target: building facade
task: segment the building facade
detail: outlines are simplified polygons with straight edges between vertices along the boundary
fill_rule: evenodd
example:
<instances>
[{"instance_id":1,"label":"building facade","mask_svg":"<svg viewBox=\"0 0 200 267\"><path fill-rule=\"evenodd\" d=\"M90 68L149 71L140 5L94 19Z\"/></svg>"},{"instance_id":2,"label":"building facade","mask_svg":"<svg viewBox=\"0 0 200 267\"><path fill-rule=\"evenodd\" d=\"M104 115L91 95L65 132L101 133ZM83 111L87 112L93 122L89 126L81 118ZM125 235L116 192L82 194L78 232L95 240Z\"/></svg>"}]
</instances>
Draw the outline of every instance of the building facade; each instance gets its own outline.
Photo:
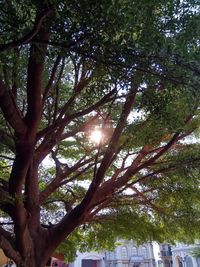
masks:
<instances>
[{"instance_id":1,"label":"building facade","mask_svg":"<svg viewBox=\"0 0 200 267\"><path fill-rule=\"evenodd\" d=\"M174 246L172 247L172 251L173 267L200 267L200 257L194 255L194 252L197 248L200 252L200 243L197 243L193 245L189 245L180 243L177 243L176 246Z\"/></svg>"},{"instance_id":2,"label":"building facade","mask_svg":"<svg viewBox=\"0 0 200 267\"><path fill-rule=\"evenodd\" d=\"M105 252L105 266L108 267L155 267L155 260L153 251L153 247L151 242L143 244L144 245L137 246L135 242L131 241L127 241L121 240L118 242L122 245L117 246L115 250L112 252Z\"/></svg>"},{"instance_id":3,"label":"building facade","mask_svg":"<svg viewBox=\"0 0 200 267\"><path fill-rule=\"evenodd\" d=\"M120 245L117 246L114 251L106 251L99 253L94 252L78 253L75 261L69 264L69 267L155 267L155 260L154 256L152 243L146 243L138 247L133 241L127 241L121 240L118 241Z\"/></svg>"},{"instance_id":4,"label":"building facade","mask_svg":"<svg viewBox=\"0 0 200 267\"><path fill-rule=\"evenodd\" d=\"M77 256L74 262L67 265L70 267L105 267L105 262L104 253L90 252L81 253L77 252Z\"/></svg>"},{"instance_id":5,"label":"building facade","mask_svg":"<svg viewBox=\"0 0 200 267\"><path fill-rule=\"evenodd\" d=\"M169 244L160 244L159 247L160 251L161 265L161 266L166 267L172 267L173 265L172 256L171 245Z\"/></svg>"}]
</instances>

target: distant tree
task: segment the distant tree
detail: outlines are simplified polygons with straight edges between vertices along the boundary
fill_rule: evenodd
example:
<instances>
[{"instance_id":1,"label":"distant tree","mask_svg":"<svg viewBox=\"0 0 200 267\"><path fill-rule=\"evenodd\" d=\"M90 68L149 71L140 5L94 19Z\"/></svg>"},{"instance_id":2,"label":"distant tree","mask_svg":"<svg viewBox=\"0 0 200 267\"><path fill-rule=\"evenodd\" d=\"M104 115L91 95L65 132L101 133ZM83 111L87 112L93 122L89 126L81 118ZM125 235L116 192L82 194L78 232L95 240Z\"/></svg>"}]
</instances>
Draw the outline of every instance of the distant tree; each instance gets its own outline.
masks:
<instances>
[{"instance_id":1,"label":"distant tree","mask_svg":"<svg viewBox=\"0 0 200 267\"><path fill-rule=\"evenodd\" d=\"M199 130L200 68L199 64L200 54L199 48L200 22L198 1L126 0L113 1L69 0L38 1L34 0L20 1L0 1L0 105L2 113L0 115L0 204L1 212L0 245L7 256L15 261L17 266L34 267L43 267L54 250L58 247L70 255L77 250L90 249L110 248L116 238L132 238L141 242L148 240L173 240L179 238L195 238L199 233L200 226L199 201L200 186L199 163L200 159L198 136ZM101 138L95 142L90 139L95 129L101 132Z\"/></svg>"}]
</instances>

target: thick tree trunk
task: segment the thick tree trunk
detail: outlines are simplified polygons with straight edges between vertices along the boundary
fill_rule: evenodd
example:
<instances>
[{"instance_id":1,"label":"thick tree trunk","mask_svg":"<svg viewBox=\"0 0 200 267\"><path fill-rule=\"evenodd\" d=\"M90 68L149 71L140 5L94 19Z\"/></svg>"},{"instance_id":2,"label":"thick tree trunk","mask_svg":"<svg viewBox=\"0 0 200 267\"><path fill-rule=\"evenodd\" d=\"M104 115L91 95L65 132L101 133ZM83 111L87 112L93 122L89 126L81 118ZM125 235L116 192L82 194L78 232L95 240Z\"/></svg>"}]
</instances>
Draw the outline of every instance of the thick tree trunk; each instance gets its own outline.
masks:
<instances>
[{"instance_id":1,"label":"thick tree trunk","mask_svg":"<svg viewBox=\"0 0 200 267\"><path fill-rule=\"evenodd\" d=\"M41 248L40 244L38 244L38 247L36 246L33 252L33 249L32 251L23 261L16 263L17 267L45 267L46 263L51 255L46 259L44 256L44 250L42 249Z\"/></svg>"},{"instance_id":2,"label":"thick tree trunk","mask_svg":"<svg viewBox=\"0 0 200 267\"><path fill-rule=\"evenodd\" d=\"M45 263L43 266L41 259L38 259L33 258L29 259L26 263L23 263L16 266L18 267L45 267Z\"/></svg>"},{"instance_id":3,"label":"thick tree trunk","mask_svg":"<svg viewBox=\"0 0 200 267\"><path fill-rule=\"evenodd\" d=\"M26 261L26 262L18 264L17 263L17 267L45 267L45 265L42 265L41 261L42 263L41 259L35 258L36 257L32 257L30 258Z\"/></svg>"}]
</instances>

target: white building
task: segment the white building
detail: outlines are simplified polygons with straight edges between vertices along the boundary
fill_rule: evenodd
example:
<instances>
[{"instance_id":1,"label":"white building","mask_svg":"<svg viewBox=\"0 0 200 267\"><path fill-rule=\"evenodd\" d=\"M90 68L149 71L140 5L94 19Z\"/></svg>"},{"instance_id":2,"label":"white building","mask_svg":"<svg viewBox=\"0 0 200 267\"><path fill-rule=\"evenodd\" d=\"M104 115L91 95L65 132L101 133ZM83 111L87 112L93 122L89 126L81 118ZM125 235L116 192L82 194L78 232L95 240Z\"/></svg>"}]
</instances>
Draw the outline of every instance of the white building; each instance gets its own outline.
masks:
<instances>
[{"instance_id":1,"label":"white building","mask_svg":"<svg viewBox=\"0 0 200 267\"><path fill-rule=\"evenodd\" d=\"M105 251L101 253L91 252L82 253L78 253L75 261L69 264L69 267L155 267L155 259L153 251L153 246L151 242L146 243L142 245L138 246L132 241L128 241L120 240L118 245L114 251Z\"/></svg>"},{"instance_id":2,"label":"white building","mask_svg":"<svg viewBox=\"0 0 200 267\"><path fill-rule=\"evenodd\" d=\"M77 256L74 262L69 264L68 266L71 267L105 267L105 264L104 253L90 252L86 252L84 253L77 253Z\"/></svg>"},{"instance_id":3,"label":"white building","mask_svg":"<svg viewBox=\"0 0 200 267\"><path fill-rule=\"evenodd\" d=\"M155 260L153 252L153 246L151 242L149 242L139 246L137 246L135 242L131 241L127 241L121 240L118 242L122 244L118 246L117 246L115 250L112 252L105 252L105 261L106 267L155 267Z\"/></svg>"},{"instance_id":4,"label":"white building","mask_svg":"<svg viewBox=\"0 0 200 267\"><path fill-rule=\"evenodd\" d=\"M172 250L173 267L200 267L200 257L198 257L194 256L193 251L194 253L195 249L199 248L200 251L200 244L198 243L193 245L189 245L180 243L177 243L175 247L174 245L171 250Z\"/></svg>"},{"instance_id":5,"label":"white building","mask_svg":"<svg viewBox=\"0 0 200 267\"><path fill-rule=\"evenodd\" d=\"M162 243L160 244L159 245L159 253L161 260L159 262L159 267L172 267L173 265L172 256L171 245L166 243Z\"/></svg>"}]
</instances>

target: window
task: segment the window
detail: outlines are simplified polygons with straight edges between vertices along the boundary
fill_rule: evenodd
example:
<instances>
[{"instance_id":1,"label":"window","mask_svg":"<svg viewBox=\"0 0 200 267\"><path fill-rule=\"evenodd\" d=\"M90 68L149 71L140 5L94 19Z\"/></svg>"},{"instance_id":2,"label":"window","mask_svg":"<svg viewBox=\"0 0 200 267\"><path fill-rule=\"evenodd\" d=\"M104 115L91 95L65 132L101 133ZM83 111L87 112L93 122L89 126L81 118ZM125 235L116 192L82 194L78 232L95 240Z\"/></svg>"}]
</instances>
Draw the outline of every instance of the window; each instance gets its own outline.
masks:
<instances>
[{"instance_id":1,"label":"window","mask_svg":"<svg viewBox=\"0 0 200 267\"><path fill-rule=\"evenodd\" d=\"M131 251L131 255L134 256L138 255L138 252L137 247L133 246Z\"/></svg>"},{"instance_id":2,"label":"window","mask_svg":"<svg viewBox=\"0 0 200 267\"><path fill-rule=\"evenodd\" d=\"M161 267L163 266L163 264L162 260L158 260L158 266ZM179 265L179 267L180 267L180 266Z\"/></svg>"},{"instance_id":3,"label":"window","mask_svg":"<svg viewBox=\"0 0 200 267\"><path fill-rule=\"evenodd\" d=\"M165 259L164 263L164 267L170 267L170 261L166 259Z\"/></svg>"},{"instance_id":4,"label":"window","mask_svg":"<svg viewBox=\"0 0 200 267\"><path fill-rule=\"evenodd\" d=\"M111 261L112 257L112 252L108 252L108 257Z\"/></svg>"},{"instance_id":5,"label":"window","mask_svg":"<svg viewBox=\"0 0 200 267\"><path fill-rule=\"evenodd\" d=\"M177 257L178 265L179 267L183 267L183 264L181 259L179 258L181 257Z\"/></svg>"},{"instance_id":6,"label":"window","mask_svg":"<svg viewBox=\"0 0 200 267\"><path fill-rule=\"evenodd\" d=\"M200 257L198 257L196 258L197 264L197 266L200 267Z\"/></svg>"},{"instance_id":7,"label":"window","mask_svg":"<svg viewBox=\"0 0 200 267\"><path fill-rule=\"evenodd\" d=\"M128 257L128 251L126 247L124 247L126 246L122 247L121 251L122 257L122 259L127 259Z\"/></svg>"},{"instance_id":8,"label":"window","mask_svg":"<svg viewBox=\"0 0 200 267\"><path fill-rule=\"evenodd\" d=\"M186 267L193 267L193 265L191 257L187 256L185 257Z\"/></svg>"},{"instance_id":9,"label":"window","mask_svg":"<svg viewBox=\"0 0 200 267\"><path fill-rule=\"evenodd\" d=\"M115 249L113 253L114 259L117 259L117 251Z\"/></svg>"},{"instance_id":10,"label":"window","mask_svg":"<svg viewBox=\"0 0 200 267\"><path fill-rule=\"evenodd\" d=\"M147 250L147 249L144 245L141 249L141 253L144 258L146 259L148 257Z\"/></svg>"}]
</instances>

